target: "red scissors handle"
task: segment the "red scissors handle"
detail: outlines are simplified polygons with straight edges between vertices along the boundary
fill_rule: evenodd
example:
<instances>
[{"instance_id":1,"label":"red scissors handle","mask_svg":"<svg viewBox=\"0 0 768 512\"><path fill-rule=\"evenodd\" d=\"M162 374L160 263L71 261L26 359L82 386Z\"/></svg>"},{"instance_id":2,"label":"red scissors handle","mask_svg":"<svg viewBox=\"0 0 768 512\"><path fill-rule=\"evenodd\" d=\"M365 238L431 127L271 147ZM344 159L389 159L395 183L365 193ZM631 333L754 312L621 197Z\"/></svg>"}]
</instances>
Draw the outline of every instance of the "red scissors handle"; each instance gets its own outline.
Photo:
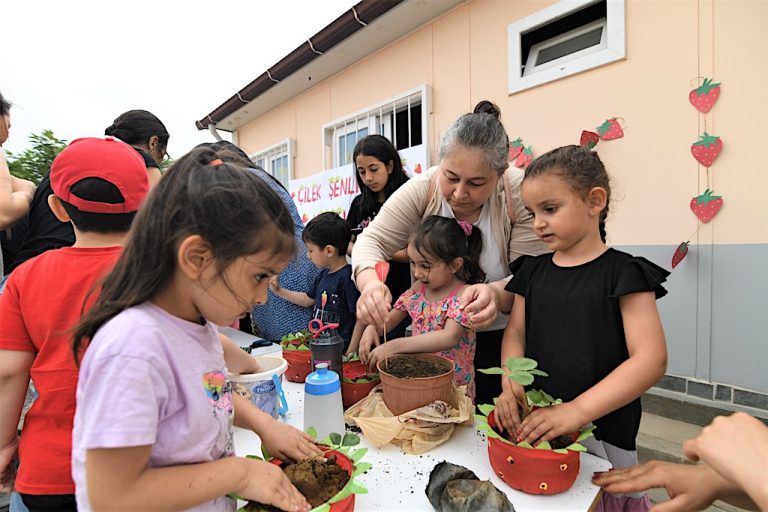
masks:
<instances>
[{"instance_id":1,"label":"red scissors handle","mask_svg":"<svg viewBox=\"0 0 768 512\"><path fill-rule=\"evenodd\" d=\"M331 323L327 324L323 323L321 319L316 318L309 321L308 329L312 332L315 338L323 331L327 329L337 329L340 325L337 323Z\"/></svg>"}]
</instances>

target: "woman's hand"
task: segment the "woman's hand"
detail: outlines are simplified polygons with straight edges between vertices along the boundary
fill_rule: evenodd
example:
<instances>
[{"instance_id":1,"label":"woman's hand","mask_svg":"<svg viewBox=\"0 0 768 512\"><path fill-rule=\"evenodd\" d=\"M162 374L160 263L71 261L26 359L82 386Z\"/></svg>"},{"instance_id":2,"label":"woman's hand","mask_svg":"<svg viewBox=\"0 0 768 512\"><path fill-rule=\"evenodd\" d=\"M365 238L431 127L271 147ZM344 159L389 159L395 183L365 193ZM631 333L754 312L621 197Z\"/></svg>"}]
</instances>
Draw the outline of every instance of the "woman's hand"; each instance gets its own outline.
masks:
<instances>
[{"instance_id":1,"label":"woman's hand","mask_svg":"<svg viewBox=\"0 0 768 512\"><path fill-rule=\"evenodd\" d=\"M561 404L553 405L532 411L523 421L520 427L519 437L531 444L539 441L549 441L561 435L576 432L585 425L588 421L584 419L577 405L573 401Z\"/></svg>"},{"instance_id":2,"label":"woman's hand","mask_svg":"<svg viewBox=\"0 0 768 512\"><path fill-rule=\"evenodd\" d=\"M498 303L499 299L497 291L487 284L480 284L466 286L460 297L463 311L469 316L472 328L480 328L491 324L495 321L498 309Z\"/></svg>"},{"instance_id":3,"label":"woman's hand","mask_svg":"<svg viewBox=\"0 0 768 512\"><path fill-rule=\"evenodd\" d=\"M358 354L360 360L365 364L369 364L369 357L371 353L380 343L378 331L374 325L367 325L360 339Z\"/></svg>"},{"instance_id":4,"label":"woman's hand","mask_svg":"<svg viewBox=\"0 0 768 512\"><path fill-rule=\"evenodd\" d=\"M274 420L265 428L261 428L257 433L261 439L262 443L270 455L278 459L283 460L299 461L312 456L317 455L322 453L315 440L305 433L289 425Z\"/></svg>"},{"instance_id":5,"label":"woman's hand","mask_svg":"<svg viewBox=\"0 0 768 512\"><path fill-rule=\"evenodd\" d=\"M496 401L495 416L497 425L501 430L516 434L520 426L519 404L521 400L526 400L524 389L518 384L510 382L506 377L503 377L502 386L502 392Z\"/></svg>"},{"instance_id":6,"label":"woman's hand","mask_svg":"<svg viewBox=\"0 0 768 512\"><path fill-rule=\"evenodd\" d=\"M247 474L243 480L244 484L241 488L236 490L236 494L244 499L256 501L260 503L273 505L281 510L307 512L311 507L304 497L293 485L282 470L276 465L268 462L246 459Z\"/></svg>"},{"instance_id":7,"label":"woman's hand","mask_svg":"<svg viewBox=\"0 0 768 512\"><path fill-rule=\"evenodd\" d=\"M372 325L384 328L391 306L392 299L391 292L385 284L377 279L372 279L365 284L361 291L361 295L357 302L356 311L357 319L362 320L365 324ZM373 269L365 269L368 271Z\"/></svg>"}]
</instances>

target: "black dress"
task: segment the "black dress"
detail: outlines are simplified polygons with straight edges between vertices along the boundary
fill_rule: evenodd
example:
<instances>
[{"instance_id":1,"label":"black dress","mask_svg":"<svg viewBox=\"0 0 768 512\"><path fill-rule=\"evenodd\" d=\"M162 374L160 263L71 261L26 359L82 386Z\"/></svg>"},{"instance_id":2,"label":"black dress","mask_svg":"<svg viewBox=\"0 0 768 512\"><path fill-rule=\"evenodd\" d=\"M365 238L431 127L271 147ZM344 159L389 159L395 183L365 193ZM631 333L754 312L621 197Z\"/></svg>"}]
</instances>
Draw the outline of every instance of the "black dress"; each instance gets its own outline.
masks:
<instances>
[{"instance_id":1,"label":"black dress","mask_svg":"<svg viewBox=\"0 0 768 512\"><path fill-rule=\"evenodd\" d=\"M548 373L550 377L537 377L534 387L540 388L556 398L570 401L600 381L629 357L618 298L632 293L654 291L657 299L665 295L667 291L661 286L670 272L641 257L635 257L623 252L609 248L604 254L589 262L573 267L558 267L552 260L554 252L535 257L522 256L509 265L514 276L507 286L507 290L525 297L525 356L539 361L539 368ZM625 450L635 450L635 440L639 427L642 408L638 397L628 404L594 421L596 426L595 437Z\"/></svg>"}]
</instances>

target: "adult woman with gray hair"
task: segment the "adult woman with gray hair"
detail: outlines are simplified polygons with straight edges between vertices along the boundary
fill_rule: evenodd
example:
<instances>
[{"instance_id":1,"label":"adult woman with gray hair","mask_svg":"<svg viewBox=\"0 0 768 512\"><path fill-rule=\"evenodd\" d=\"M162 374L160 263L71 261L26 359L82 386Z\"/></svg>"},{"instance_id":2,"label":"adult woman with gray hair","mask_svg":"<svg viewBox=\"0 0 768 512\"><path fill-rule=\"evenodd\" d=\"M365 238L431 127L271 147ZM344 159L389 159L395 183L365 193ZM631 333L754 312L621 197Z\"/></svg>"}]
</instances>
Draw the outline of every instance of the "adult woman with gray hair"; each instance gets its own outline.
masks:
<instances>
[{"instance_id":1,"label":"adult woman with gray hair","mask_svg":"<svg viewBox=\"0 0 768 512\"><path fill-rule=\"evenodd\" d=\"M353 274L361 294L357 304L357 316L368 324L383 325L391 308L392 296L387 286L378 279L374 267L377 262L390 259L393 254L404 247L413 228L429 215L440 215L466 222L482 232L483 244L480 263L486 274L486 283L467 286L460 299L465 311L472 314L473 325L477 330L476 369L500 366L501 342L512 303L511 294L501 293L509 276L508 264L523 254L537 255L549 250L535 237L531 215L524 208L520 195L520 185L524 172L508 165L509 139L501 122L498 107L487 101L482 101L469 113L457 119L442 138L438 153L440 163L420 176L410 180L388 199L377 216L358 238L352 253ZM502 392L500 377L476 373L476 404L489 403Z\"/></svg>"}]
</instances>

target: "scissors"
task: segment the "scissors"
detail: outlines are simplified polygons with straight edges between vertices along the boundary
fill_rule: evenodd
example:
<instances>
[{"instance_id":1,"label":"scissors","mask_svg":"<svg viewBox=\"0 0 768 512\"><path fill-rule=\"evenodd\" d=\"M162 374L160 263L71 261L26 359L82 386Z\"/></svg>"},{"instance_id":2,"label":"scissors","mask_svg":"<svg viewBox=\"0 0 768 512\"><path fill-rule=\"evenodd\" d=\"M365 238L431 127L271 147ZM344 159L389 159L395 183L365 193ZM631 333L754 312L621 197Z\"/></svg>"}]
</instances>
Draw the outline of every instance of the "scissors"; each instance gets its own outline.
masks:
<instances>
[{"instance_id":1,"label":"scissors","mask_svg":"<svg viewBox=\"0 0 768 512\"><path fill-rule=\"evenodd\" d=\"M320 319L316 318L309 321L308 328L313 334L313 338L317 338L322 331L329 329L338 329L339 325L338 323L330 323L326 324Z\"/></svg>"}]
</instances>

